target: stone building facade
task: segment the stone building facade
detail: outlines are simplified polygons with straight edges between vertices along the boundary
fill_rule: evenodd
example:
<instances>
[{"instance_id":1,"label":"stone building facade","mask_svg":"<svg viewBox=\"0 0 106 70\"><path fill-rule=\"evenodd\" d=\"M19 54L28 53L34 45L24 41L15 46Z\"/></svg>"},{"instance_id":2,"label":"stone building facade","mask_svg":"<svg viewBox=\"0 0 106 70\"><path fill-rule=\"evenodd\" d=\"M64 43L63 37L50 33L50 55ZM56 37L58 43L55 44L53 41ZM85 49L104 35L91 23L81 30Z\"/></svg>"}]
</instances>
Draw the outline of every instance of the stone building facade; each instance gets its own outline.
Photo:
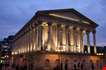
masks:
<instances>
[{"instance_id":1,"label":"stone building facade","mask_svg":"<svg viewBox=\"0 0 106 70\"><path fill-rule=\"evenodd\" d=\"M58 10L42 11L38 11L34 17L33 15L33 18L17 33L15 37L13 45L15 46L13 53L24 53L34 51L41 51L39 50L48 51L56 51L56 52L60 51L67 52L84 53L84 35L86 35L87 44L86 42L87 48L87 53L90 53L90 38L89 34L92 33L93 42L94 52L95 54L96 52L96 28L98 25L89 19L82 15L80 13L73 9L64 9L62 10Z\"/></svg>"},{"instance_id":2,"label":"stone building facade","mask_svg":"<svg viewBox=\"0 0 106 70\"><path fill-rule=\"evenodd\" d=\"M56 59L63 59L60 61L64 61L64 59L72 60L73 61L78 59L80 61L79 57L80 58L83 58L80 60L88 60L89 58L89 62L91 60L93 60L95 64L96 62L96 61L101 59L102 58L101 56L97 56L96 43L96 28L98 25L94 22L88 18L81 14L77 11L73 9L59 9L55 10L50 10L38 11L32 18L15 36L13 44L14 48L12 52L12 55L18 57L17 55L24 55L25 58L31 59L31 61L33 60L36 67L38 63L40 64L38 65L43 64L39 62L42 62L46 59L50 59L50 61L54 63ZM94 51L92 55L90 47L90 45L90 34L92 34L93 43ZM84 35L86 38L86 45L87 50L84 49Z\"/></svg>"}]
</instances>

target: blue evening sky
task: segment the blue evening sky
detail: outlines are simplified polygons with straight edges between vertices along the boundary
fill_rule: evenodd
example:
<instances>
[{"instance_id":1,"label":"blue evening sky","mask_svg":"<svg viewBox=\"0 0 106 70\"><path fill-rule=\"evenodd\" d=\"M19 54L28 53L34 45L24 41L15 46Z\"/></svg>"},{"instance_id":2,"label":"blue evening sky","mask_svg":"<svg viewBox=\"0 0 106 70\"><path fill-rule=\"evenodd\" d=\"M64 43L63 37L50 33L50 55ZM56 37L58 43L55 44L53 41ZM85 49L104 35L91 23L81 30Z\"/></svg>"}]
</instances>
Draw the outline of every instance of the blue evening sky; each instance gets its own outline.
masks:
<instances>
[{"instance_id":1,"label":"blue evening sky","mask_svg":"<svg viewBox=\"0 0 106 70\"><path fill-rule=\"evenodd\" d=\"M0 39L2 40L3 38L8 36L9 35L13 35L18 31L19 31L22 26L34 15L37 10L41 10L54 9L60 9L69 8L73 8L77 10L86 16L94 21L98 24L99 24L99 27L97 29L97 45L101 45L102 46L106 45L106 31L105 33L106 29L106 4L106 0L0 0Z\"/></svg>"}]
</instances>

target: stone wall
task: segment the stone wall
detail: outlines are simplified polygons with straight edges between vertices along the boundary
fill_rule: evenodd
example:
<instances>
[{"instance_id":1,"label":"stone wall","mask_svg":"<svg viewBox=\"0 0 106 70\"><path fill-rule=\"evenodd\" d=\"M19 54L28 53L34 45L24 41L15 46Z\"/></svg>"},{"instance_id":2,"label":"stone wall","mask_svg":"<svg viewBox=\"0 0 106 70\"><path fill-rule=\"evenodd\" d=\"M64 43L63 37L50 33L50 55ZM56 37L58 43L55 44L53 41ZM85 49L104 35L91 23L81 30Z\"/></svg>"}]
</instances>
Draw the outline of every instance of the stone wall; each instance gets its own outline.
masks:
<instances>
[{"instance_id":1,"label":"stone wall","mask_svg":"<svg viewBox=\"0 0 106 70\"><path fill-rule=\"evenodd\" d=\"M83 54L79 54L65 53L53 53L45 52L47 53L43 52L39 52L41 53L37 52L39 53L34 52L36 53L32 53L26 54L25 53L24 58L27 59L27 64L30 69L30 64L33 64L33 69L36 70L40 68L44 68L47 63L47 60L49 60L49 63L52 69L56 66L56 60L58 60L60 64L63 63L64 64L66 60L68 64L68 65L69 66L67 67L72 69L74 64L76 64L81 63L79 64L84 63L84 67L85 67L87 68L85 69L90 68L91 61L93 63L96 70L98 70L102 68L103 64L103 58L100 56L95 55Z\"/></svg>"}]
</instances>

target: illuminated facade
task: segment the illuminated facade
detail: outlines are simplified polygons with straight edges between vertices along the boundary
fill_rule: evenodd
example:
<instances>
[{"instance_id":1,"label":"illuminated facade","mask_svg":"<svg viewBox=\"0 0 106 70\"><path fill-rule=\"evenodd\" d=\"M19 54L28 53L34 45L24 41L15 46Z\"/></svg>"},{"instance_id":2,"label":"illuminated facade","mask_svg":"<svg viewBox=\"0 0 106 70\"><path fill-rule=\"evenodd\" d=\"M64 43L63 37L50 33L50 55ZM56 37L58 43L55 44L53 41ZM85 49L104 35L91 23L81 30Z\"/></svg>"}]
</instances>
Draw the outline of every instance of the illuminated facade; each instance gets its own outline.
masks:
<instances>
[{"instance_id":1,"label":"illuminated facade","mask_svg":"<svg viewBox=\"0 0 106 70\"><path fill-rule=\"evenodd\" d=\"M84 48L84 36L86 37L86 41L87 49L86 53L90 54L91 50L90 52L90 33L92 34L93 44L94 49L94 53L96 53L96 28L98 25L92 21L75 10L73 9L60 9L58 10L52 10L38 11L28 23L16 34L13 44L13 46L15 46L12 52L12 54L18 54L31 52L35 51L39 51L60 52L80 53L85 53Z\"/></svg>"}]
</instances>

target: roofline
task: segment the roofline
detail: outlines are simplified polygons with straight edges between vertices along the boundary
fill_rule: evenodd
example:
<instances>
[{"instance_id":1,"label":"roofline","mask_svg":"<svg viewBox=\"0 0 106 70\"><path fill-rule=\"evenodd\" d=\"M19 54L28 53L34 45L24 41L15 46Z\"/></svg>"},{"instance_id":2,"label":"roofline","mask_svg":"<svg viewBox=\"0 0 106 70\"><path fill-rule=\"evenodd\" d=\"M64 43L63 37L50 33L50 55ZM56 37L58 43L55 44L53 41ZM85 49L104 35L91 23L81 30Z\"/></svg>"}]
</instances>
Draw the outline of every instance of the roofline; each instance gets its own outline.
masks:
<instances>
[{"instance_id":1,"label":"roofline","mask_svg":"<svg viewBox=\"0 0 106 70\"><path fill-rule=\"evenodd\" d=\"M72 12L76 15L77 15L81 18L86 20L92 24L95 24L95 28L99 26L99 25L95 23L95 22L88 18L84 15L80 13L80 12L75 9L71 8L67 8L69 9L60 9L48 10L40 10L35 13L36 14L46 14L56 12L61 12L59 11L64 12ZM82 18L83 17L85 18Z\"/></svg>"},{"instance_id":2,"label":"roofline","mask_svg":"<svg viewBox=\"0 0 106 70\"><path fill-rule=\"evenodd\" d=\"M72 12L80 17L85 17L82 19L86 19L92 23L94 23L96 28L97 27L99 26L99 25L95 23L95 22L83 15L79 12L76 10L72 8L70 9L60 9L48 10L40 10L35 13L35 14L24 26L18 31L17 32L15 35L15 38L17 34L18 35L26 26L30 24L33 20L34 18L36 21L36 17L37 18L39 14L46 14L54 12Z\"/></svg>"}]
</instances>

